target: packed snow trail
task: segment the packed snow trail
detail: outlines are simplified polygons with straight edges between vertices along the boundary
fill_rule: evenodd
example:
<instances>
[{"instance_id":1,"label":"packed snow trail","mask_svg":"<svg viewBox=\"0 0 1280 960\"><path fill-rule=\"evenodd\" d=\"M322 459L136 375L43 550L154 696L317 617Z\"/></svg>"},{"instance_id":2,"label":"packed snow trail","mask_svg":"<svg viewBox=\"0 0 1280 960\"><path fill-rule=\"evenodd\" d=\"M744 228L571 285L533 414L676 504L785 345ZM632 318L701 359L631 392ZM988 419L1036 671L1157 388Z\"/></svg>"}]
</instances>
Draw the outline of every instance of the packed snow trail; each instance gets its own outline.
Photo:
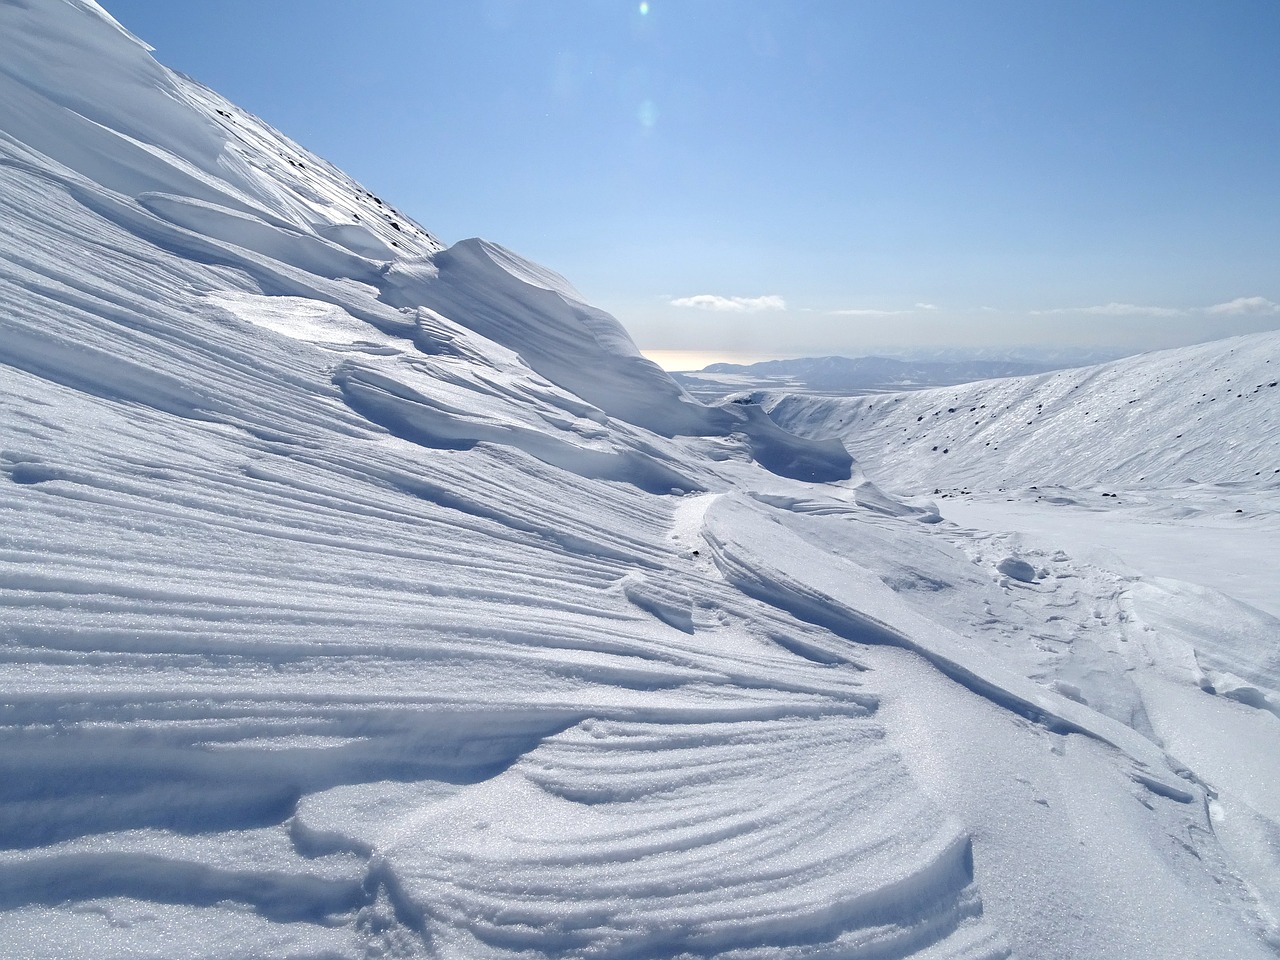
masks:
<instances>
[{"instance_id":1,"label":"packed snow trail","mask_svg":"<svg viewBox=\"0 0 1280 960\"><path fill-rule=\"evenodd\" d=\"M753 404L700 405L638 355L621 327L552 273L484 240L444 245L368 190L195 82L167 71L91 0L0 0L0 878L0 953L20 957L798 957L923 958L1074 957L1270 957L1264 803L1220 845L1199 770L1108 701L1011 653L1036 615L940 531L937 508L905 504L865 481L839 441L786 433ZM1273 670L1247 632L1204 663L1255 714ZM1110 846L1139 866L1120 871L1101 853ZM1177 610L1134 595L1152 620ZM1184 746L1211 766L1209 736ZM1152 669L1149 687L1179 680ZM1080 575L1078 597L1102 582Z\"/></svg>"}]
</instances>

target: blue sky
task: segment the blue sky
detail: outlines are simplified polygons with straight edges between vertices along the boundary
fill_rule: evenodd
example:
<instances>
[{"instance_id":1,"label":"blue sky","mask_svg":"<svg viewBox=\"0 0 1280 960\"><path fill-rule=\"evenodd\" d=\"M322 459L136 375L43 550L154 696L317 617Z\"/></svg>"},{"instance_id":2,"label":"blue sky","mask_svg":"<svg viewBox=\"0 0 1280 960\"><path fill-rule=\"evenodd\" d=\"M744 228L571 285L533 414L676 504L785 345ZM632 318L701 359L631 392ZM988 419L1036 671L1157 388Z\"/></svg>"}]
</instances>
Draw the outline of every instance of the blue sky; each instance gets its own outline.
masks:
<instances>
[{"instance_id":1,"label":"blue sky","mask_svg":"<svg viewBox=\"0 0 1280 960\"><path fill-rule=\"evenodd\" d=\"M156 49L156 58L201 80L343 168L447 241L483 235L563 273L592 301L618 315L642 347L750 354L859 353L878 347L1047 344L1143 349L1280 326L1280 5L1273 0L1169 0L1165 2L956 0L652 0L647 4L606 0L387 0L358 6L341 0L104 0L108 10Z\"/></svg>"}]
</instances>

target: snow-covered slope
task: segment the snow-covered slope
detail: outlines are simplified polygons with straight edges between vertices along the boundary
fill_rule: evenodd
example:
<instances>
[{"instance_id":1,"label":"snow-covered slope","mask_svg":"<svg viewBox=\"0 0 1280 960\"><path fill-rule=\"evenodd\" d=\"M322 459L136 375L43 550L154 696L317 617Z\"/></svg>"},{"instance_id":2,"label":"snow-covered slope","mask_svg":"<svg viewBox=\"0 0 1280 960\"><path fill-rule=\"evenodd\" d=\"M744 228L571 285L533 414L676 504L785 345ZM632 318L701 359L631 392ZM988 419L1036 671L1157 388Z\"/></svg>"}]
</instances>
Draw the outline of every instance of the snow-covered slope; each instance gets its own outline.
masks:
<instances>
[{"instance_id":1,"label":"snow-covered slope","mask_svg":"<svg viewBox=\"0 0 1280 960\"><path fill-rule=\"evenodd\" d=\"M1213 598L1213 616L1239 628L1193 671L1186 638L1204 624L1185 594L1144 582L1142 595L1081 560L1053 559L1056 582L1019 585L999 537L977 541L867 483L838 441L789 435L754 405L701 406L637 354L621 327L554 275L493 244L471 239L448 248L337 171L193 82L168 72L90 0L0 0L0 955L19 957L1101 957L1270 957L1275 941L1274 773L1264 765L1250 784L1211 750L1172 720L1151 717L1142 704L1189 705L1199 724L1267 758L1276 668L1260 642L1273 620ZM1032 635L1082 635L1108 655L1052 658Z\"/></svg>"},{"instance_id":2,"label":"snow-covered slope","mask_svg":"<svg viewBox=\"0 0 1280 960\"><path fill-rule=\"evenodd\" d=\"M840 436L873 476L898 489L963 486L988 490L1027 485L1166 486L1190 481L1280 484L1280 333L1270 332L1135 357L1102 365L1026 377L860 399L822 398L791 395L767 403L773 418L789 429L821 436Z\"/></svg>"},{"instance_id":3,"label":"snow-covered slope","mask_svg":"<svg viewBox=\"0 0 1280 960\"><path fill-rule=\"evenodd\" d=\"M149 48L123 30L94 2L79 3L7 2L3 5L4 57L0 64L3 87L3 133L51 161L121 195L144 198L159 214L180 222L194 216L205 226L232 232L238 239L285 245L321 263L343 263L342 251L385 258L398 251L423 255L440 249L440 242L330 165L199 84L165 69L144 53Z\"/></svg>"}]
</instances>

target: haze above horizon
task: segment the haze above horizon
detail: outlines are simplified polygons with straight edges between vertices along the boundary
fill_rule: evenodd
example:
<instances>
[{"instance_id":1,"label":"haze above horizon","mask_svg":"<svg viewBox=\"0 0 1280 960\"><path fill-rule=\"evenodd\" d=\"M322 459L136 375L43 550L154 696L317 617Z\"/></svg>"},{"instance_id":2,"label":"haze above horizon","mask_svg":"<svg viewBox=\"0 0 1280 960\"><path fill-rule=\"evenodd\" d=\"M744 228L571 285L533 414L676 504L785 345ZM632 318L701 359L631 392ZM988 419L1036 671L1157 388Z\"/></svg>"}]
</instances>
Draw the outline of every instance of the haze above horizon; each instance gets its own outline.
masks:
<instances>
[{"instance_id":1,"label":"haze above horizon","mask_svg":"<svg viewBox=\"0 0 1280 960\"><path fill-rule=\"evenodd\" d=\"M1280 58L1280 7L1271 1L1032 5L1013 2L819 2L785 5L718 0L539 4L510 0L465 4L388 0L362 19L337 0L173 4L159 0L105 0L107 11L156 49L156 59L207 84L344 169L448 242L482 235L565 274L589 301L615 313L645 351L693 351L710 357L861 353L873 348L1045 346L1131 352L1280 327Z\"/></svg>"}]
</instances>

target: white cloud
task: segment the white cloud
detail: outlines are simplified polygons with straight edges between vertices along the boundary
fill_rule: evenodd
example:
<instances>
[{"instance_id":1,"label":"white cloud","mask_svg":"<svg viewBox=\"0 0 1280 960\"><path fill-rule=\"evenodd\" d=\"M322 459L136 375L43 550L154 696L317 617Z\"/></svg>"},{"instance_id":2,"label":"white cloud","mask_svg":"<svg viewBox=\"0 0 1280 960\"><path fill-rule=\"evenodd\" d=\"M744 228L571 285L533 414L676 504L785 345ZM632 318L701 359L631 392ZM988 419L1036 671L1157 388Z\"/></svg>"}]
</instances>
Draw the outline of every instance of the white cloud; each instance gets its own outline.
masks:
<instances>
[{"instance_id":1,"label":"white cloud","mask_svg":"<svg viewBox=\"0 0 1280 960\"><path fill-rule=\"evenodd\" d=\"M1102 305L1075 307L1065 307L1030 311L1032 315L1042 316L1063 314L1121 317L1183 317L1205 314L1221 316L1260 316L1280 313L1280 304L1262 296L1242 297L1207 307L1182 309L1166 307L1114 302Z\"/></svg>"},{"instance_id":2,"label":"white cloud","mask_svg":"<svg viewBox=\"0 0 1280 960\"><path fill-rule=\"evenodd\" d=\"M884 317L907 314L912 311L898 310L864 309L856 308L829 311L829 315L838 316L873 317Z\"/></svg>"},{"instance_id":3,"label":"white cloud","mask_svg":"<svg viewBox=\"0 0 1280 960\"><path fill-rule=\"evenodd\" d=\"M827 311L829 316L875 317L885 317L910 315L918 311L935 311L939 309L935 304L919 302L911 310L903 309L851 308Z\"/></svg>"},{"instance_id":4,"label":"white cloud","mask_svg":"<svg viewBox=\"0 0 1280 960\"><path fill-rule=\"evenodd\" d=\"M1275 313L1280 313L1280 304L1260 296L1241 297L1206 308L1208 313L1222 315L1251 315Z\"/></svg>"},{"instance_id":5,"label":"white cloud","mask_svg":"<svg viewBox=\"0 0 1280 960\"><path fill-rule=\"evenodd\" d=\"M1173 317L1183 315L1185 311L1173 308L1112 302L1108 304L1082 307L1069 307L1030 311L1034 315L1083 314L1087 315L1120 317L1135 316Z\"/></svg>"},{"instance_id":6,"label":"white cloud","mask_svg":"<svg viewBox=\"0 0 1280 960\"><path fill-rule=\"evenodd\" d=\"M707 294L672 299L668 301L673 306L725 312L754 312L774 310L783 311L787 309L785 301L781 296L773 295L753 297L722 296Z\"/></svg>"}]
</instances>

